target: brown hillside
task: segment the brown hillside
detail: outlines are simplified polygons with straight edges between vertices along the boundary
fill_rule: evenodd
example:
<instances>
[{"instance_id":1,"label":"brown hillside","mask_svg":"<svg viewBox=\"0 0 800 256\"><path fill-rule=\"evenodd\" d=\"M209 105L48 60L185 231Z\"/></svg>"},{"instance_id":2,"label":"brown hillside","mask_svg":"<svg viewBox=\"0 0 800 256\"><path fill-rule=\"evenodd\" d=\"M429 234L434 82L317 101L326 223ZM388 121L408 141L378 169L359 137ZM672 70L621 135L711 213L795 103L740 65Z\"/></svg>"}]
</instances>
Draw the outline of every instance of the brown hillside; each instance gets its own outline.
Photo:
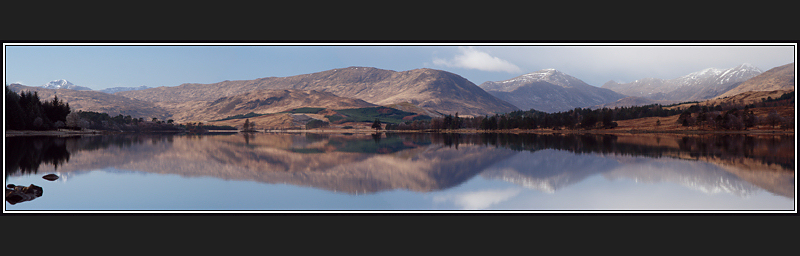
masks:
<instances>
[{"instance_id":1,"label":"brown hillside","mask_svg":"<svg viewBox=\"0 0 800 256\"><path fill-rule=\"evenodd\" d=\"M741 93L736 95L712 99L696 103L686 103L668 107L664 109L685 109L691 107L692 105L709 106L715 106L719 105L724 106L730 105L731 106L742 106L760 102L764 99L771 98L775 99L786 93L793 91L794 90L777 90L773 91L750 91Z\"/></svg>"},{"instance_id":2,"label":"brown hillside","mask_svg":"<svg viewBox=\"0 0 800 256\"><path fill-rule=\"evenodd\" d=\"M229 120L208 122L207 124L214 125L230 126L239 128L243 127L245 120L249 120L255 127L256 130L273 129L287 129L300 128L304 126L304 123L296 122L292 114L286 113L279 113L275 114L272 114L261 116L244 119L233 119Z\"/></svg>"},{"instance_id":3,"label":"brown hillside","mask_svg":"<svg viewBox=\"0 0 800 256\"><path fill-rule=\"evenodd\" d=\"M716 97L717 98L721 98L733 96L744 92L753 91L763 91L786 90L794 90L795 85L794 81L795 77L794 71L794 63L790 63L785 65L773 68L767 71L744 82L738 86Z\"/></svg>"},{"instance_id":4,"label":"brown hillside","mask_svg":"<svg viewBox=\"0 0 800 256\"><path fill-rule=\"evenodd\" d=\"M609 130L614 131L671 131L696 131L700 129L697 126L685 127L678 123L678 115L663 117L650 117L626 120L617 120L618 126ZM790 121L790 123L794 123L795 109L792 104L787 106L769 107L759 107L751 109L756 117L762 120L756 127L748 129L748 131L770 131L779 130L784 131L779 128L773 129L770 126L763 123L770 112L775 111L782 117ZM794 126L785 131L794 133ZM711 131L708 128L704 131Z\"/></svg>"},{"instance_id":5,"label":"brown hillside","mask_svg":"<svg viewBox=\"0 0 800 256\"><path fill-rule=\"evenodd\" d=\"M331 93L325 92L297 90L259 90L228 97L223 97L211 102L197 101L190 103L182 103L160 102L159 105L174 113L172 118L179 122L194 121L206 121L222 119L229 116L240 115L252 112L257 114L276 113L302 107L329 108L336 109L371 107L377 106L361 100L338 97Z\"/></svg>"},{"instance_id":6,"label":"brown hillside","mask_svg":"<svg viewBox=\"0 0 800 256\"><path fill-rule=\"evenodd\" d=\"M173 87L162 87L143 90L119 92L115 94L145 101L158 102L214 101L222 97L229 97L257 90L274 89L314 90L328 92L340 97L360 99L376 105L386 105L406 102L433 112L452 114L457 112L461 115L483 115L515 111L516 107L487 93L471 82L455 74L443 71L430 69L417 69L401 72L365 67L349 67L290 77L271 77L252 80L227 81L211 84L185 84Z\"/></svg>"}]
</instances>

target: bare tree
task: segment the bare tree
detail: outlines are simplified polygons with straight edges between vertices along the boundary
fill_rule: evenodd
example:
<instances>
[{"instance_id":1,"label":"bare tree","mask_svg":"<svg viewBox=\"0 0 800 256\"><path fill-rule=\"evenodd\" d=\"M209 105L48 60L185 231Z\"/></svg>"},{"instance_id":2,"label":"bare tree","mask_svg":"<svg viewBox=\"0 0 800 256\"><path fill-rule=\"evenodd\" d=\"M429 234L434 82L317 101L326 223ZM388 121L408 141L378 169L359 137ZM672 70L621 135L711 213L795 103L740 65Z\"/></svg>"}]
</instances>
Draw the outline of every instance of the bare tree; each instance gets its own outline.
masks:
<instances>
[{"instance_id":1,"label":"bare tree","mask_svg":"<svg viewBox=\"0 0 800 256\"><path fill-rule=\"evenodd\" d=\"M784 118L778 114L776 110L772 110L767 116L766 120L767 124L771 125L774 130L776 128L774 127L780 124L784 121Z\"/></svg>"},{"instance_id":2,"label":"bare tree","mask_svg":"<svg viewBox=\"0 0 800 256\"><path fill-rule=\"evenodd\" d=\"M69 127L75 127L73 128L81 127L81 123L82 119L80 118L79 111L73 111L69 113L66 118L66 126Z\"/></svg>"}]
</instances>

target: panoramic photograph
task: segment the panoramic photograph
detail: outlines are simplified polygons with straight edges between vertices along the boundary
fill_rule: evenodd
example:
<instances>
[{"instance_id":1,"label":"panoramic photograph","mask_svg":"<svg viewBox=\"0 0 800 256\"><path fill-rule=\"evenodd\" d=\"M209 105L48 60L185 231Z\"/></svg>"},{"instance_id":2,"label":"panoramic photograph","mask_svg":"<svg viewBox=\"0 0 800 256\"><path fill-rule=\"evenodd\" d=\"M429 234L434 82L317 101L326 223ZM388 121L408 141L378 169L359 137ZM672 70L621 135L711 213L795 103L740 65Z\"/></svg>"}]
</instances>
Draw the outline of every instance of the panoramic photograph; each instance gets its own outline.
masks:
<instances>
[{"instance_id":1,"label":"panoramic photograph","mask_svg":"<svg viewBox=\"0 0 800 256\"><path fill-rule=\"evenodd\" d=\"M493 213L687 213L696 214L797 213L796 192L796 43L236 43L3 43L4 116L4 214L53 213Z\"/></svg>"}]
</instances>

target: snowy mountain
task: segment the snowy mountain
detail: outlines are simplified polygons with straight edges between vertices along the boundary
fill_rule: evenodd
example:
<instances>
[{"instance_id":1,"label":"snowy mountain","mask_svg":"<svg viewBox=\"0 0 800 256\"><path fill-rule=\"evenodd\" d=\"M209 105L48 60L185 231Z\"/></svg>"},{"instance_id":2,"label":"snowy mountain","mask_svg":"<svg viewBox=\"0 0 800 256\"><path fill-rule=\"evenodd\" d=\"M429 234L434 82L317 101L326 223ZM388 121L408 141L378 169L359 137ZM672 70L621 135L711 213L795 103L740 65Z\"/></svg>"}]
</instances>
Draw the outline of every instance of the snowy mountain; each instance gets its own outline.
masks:
<instances>
[{"instance_id":1,"label":"snowy mountain","mask_svg":"<svg viewBox=\"0 0 800 256\"><path fill-rule=\"evenodd\" d=\"M58 79L60 80L54 80L44 85L40 86L41 87L47 89L62 89L81 90L92 90L91 88L79 86L75 85L68 81L63 79Z\"/></svg>"},{"instance_id":2,"label":"snowy mountain","mask_svg":"<svg viewBox=\"0 0 800 256\"><path fill-rule=\"evenodd\" d=\"M760 69L748 63L744 63L736 67L727 69L708 68L700 71L695 72L676 78L667 80L656 78L648 78L642 79L629 83L620 83L609 81L601 87L626 95L631 96L643 97L655 100L675 100L680 101L699 100L703 100L715 97L724 93L732 89L741 83L762 73Z\"/></svg>"},{"instance_id":3,"label":"snowy mountain","mask_svg":"<svg viewBox=\"0 0 800 256\"><path fill-rule=\"evenodd\" d=\"M134 87L117 87L109 88L101 90L99 91L111 94L118 92L124 91L128 91L141 90L152 88L147 86L141 85L142 86Z\"/></svg>"},{"instance_id":4,"label":"snowy mountain","mask_svg":"<svg viewBox=\"0 0 800 256\"><path fill-rule=\"evenodd\" d=\"M507 80L495 82L486 82L478 86L494 96L512 104L523 110L533 109L546 112L554 112L570 110L579 107L586 107L613 102L626 96L610 90L589 85L581 80L555 69L544 69L532 73L526 74Z\"/></svg>"},{"instance_id":5,"label":"snowy mountain","mask_svg":"<svg viewBox=\"0 0 800 256\"><path fill-rule=\"evenodd\" d=\"M496 82L485 82L479 86L485 90L511 92L526 84L537 82L546 82L566 88L579 87L584 85L589 86L582 81L576 78L554 69L545 69L526 74L507 80Z\"/></svg>"},{"instance_id":6,"label":"snowy mountain","mask_svg":"<svg viewBox=\"0 0 800 256\"><path fill-rule=\"evenodd\" d=\"M718 98L722 98L736 95L744 92L755 91L793 90L795 86L795 63L791 63L776 67L768 70L742 83L738 86L716 97Z\"/></svg>"}]
</instances>

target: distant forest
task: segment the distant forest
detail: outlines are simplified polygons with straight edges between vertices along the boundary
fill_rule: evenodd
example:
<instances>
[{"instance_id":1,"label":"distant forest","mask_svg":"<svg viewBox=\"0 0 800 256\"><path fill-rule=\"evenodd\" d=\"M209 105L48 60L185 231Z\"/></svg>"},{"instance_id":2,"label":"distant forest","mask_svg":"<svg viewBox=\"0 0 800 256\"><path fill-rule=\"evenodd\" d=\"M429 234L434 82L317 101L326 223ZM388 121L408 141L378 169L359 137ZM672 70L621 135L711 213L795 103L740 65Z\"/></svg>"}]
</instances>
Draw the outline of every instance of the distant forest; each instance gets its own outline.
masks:
<instances>
[{"instance_id":1,"label":"distant forest","mask_svg":"<svg viewBox=\"0 0 800 256\"><path fill-rule=\"evenodd\" d=\"M490 116L468 117L464 118L459 117L458 113L430 120L418 120L406 122L399 124L387 124L385 130L451 130L465 128L484 130L533 129L604 129L618 127L616 121L650 117L666 117L680 114L678 122L684 126L694 126L702 128L729 130L743 130L759 124L785 128L792 124L791 117L782 117L775 112L771 113L765 118L760 118L754 115L752 109L758 107L780 106L794 104L794 92L789 92L776 99L769 97L760 102L742 106L726 105L718 105L711 107L696 104L686 109L669 109L659 104L640 106L595 109L583 108L576 108L572 110L554 113L548 113L532 109L527 111L518 111Z\"/></svg>"}]
</instances>

